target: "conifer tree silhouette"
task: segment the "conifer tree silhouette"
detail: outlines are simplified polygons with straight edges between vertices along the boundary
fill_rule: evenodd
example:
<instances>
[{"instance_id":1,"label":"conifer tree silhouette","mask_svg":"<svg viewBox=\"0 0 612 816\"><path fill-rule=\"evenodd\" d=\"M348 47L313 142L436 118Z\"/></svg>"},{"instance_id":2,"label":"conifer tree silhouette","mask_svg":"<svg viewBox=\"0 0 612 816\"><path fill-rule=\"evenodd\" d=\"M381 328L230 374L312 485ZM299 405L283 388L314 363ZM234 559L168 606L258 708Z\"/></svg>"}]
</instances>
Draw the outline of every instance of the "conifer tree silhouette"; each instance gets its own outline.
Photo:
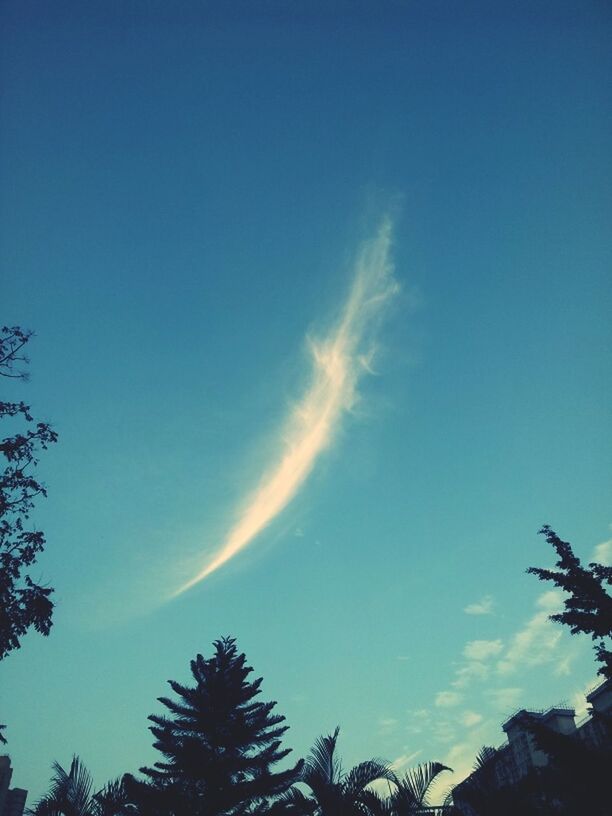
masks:
<instances>
[{"instance_id":1,"label":"conifer tree silhouette","mask_svg":"<svg viewBox=\"0 0 612 816\"><path fill-rule=\"evenodd\" d=\"M284 716L271 713L276 702L255 702L263 678L250 682L246 679L252 671L243 654L239 654L233 638L227 637L214 642L215 655L207 660L200 654L190 663L195 686L184 686L174 681L169 682L178 699L158 698L172 716L151 715L154 746L165 757L151 768L140 768L149 781L139 781L128 774L124 779L128 794L142 816L184 816L238 816L265 812L270 802L289 788L299 776L302 763L279 773L270 769L289 754L291 749L281 749L281 738L287 729Z\"/></svg>"}]
</instances>

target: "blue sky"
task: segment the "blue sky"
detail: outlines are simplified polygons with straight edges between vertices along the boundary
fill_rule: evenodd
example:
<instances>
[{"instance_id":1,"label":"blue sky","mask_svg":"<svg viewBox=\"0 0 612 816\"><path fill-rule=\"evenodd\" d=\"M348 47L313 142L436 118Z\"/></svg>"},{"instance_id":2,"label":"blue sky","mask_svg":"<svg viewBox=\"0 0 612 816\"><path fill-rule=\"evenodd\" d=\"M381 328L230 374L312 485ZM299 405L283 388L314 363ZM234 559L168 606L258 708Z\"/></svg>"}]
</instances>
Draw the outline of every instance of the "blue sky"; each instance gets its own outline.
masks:
<instances>
[{"instance_id":1,"label":"blue sky","mask_svg":"<svg viewBox=\"0 0 612 816\"><path fill-rule=\"evenodd\" d=\"M346 765L375 754L405 763L439 759L465 769L482 743L501 743L500 722L519 705L541 707L576 696L595 676L589 646L545 622L556 599L524 569L551 561L538 529L548 521L585 556L610 557L610 189L610 13L604 3L275 3L43 3L2 4L0 249L3 322L33 328L31 383L4 386L56 426L61 442L40 460L50 497L36 508L36 520L49 539L37 573L56 587L55 625L48 640L33 634L0 666L2 721L7 721L16 784L41 794L55 758L63 764L77 751L100 782L155 759L146 720L169 679L187 679L189 660L223 634L234 634L291 727L287 741L299 754L339 722ZM384 263L391 294L345 357L354 385L290 503L245 549L187 592L167 598L220 551L250 498L282 458L292 417L316 381L313 347L337 336L361 253L371 251L386 217L392 224Z\"/></svg>"}]
</instances>

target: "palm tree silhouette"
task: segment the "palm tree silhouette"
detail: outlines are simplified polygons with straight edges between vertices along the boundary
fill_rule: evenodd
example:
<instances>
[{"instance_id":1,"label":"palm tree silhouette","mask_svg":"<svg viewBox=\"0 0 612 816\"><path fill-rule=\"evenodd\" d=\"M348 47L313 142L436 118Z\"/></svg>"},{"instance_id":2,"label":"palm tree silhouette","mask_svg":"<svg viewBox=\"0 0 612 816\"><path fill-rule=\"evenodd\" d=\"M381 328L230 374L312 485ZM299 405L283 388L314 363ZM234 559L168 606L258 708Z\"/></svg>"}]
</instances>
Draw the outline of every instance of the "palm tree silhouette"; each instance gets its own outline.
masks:
<instances>
[{"instance_id":1,"label":"palm tree silhouette","mask_svg":"<svg viewBox=\"0 0 612 816\"><path fill-rule=\"evenodd\" d=\"M360 763L346 773L343 769L337 750L339 727L332 733L317 740L304 764L299 782L310 789L308 796L295 786L272 808L271 816L283 816L291 814L298 816L418 816L428 807L428 798L433 782L441 772L452 769L438 762L425 763L407 771L401 776L397 775L385 761L378 759L371 759ZM380 782L388 784L388 795L383 794Z\"/></svg>"},{"instance_id":2,"label":"palm tree silhouette","mask_svg":"<svg viewBox=\"0 0 612 816\"><path fill-rule=\"evenodd\" d=\"M438 762L428 762L406 771L402 777L393 776L392 781L394 788L390 793L388 801L390 808L390 813L394 816L414 816L420 813L429 806L428 798L433 783L442 772L452 770L448 767Z\"/></svg>"},{"instance_id":3,"label":"palm tree silhouette","mask_svg":"<svg viewBox=\"0 0 612 816\"><path fill-rule=\"evenodd\" d=\"M102 790L92 794L93 782L91 775L78 757L74 755L68 772L57 762L53 762L54 773L52 777L49 792L38 801L34 807L28 810L29 816L126 816L134 811L127 803L121 780L110 781Z\"/></svg>"},{"instance_id":4,"label":"palm tree silhouette","mask_svg":"<svg viewBox=\"0 0 612 816\"><path fill-rule=\"evenodd\" d=\"M383 799L369 787L375 782L382 780L393 781L393 775L388 765L381 760L371 759L360 763L347 772L344 771L336 750L339 731L338 726L332 734L321 737L317 740L304 764L301 777L299 781L310 789L310 795L306 795L296 788L292 788L279 804L279 812L288 813L313 814L313 816L382 816L386 813Z\"/></svg>"}]
</instances>

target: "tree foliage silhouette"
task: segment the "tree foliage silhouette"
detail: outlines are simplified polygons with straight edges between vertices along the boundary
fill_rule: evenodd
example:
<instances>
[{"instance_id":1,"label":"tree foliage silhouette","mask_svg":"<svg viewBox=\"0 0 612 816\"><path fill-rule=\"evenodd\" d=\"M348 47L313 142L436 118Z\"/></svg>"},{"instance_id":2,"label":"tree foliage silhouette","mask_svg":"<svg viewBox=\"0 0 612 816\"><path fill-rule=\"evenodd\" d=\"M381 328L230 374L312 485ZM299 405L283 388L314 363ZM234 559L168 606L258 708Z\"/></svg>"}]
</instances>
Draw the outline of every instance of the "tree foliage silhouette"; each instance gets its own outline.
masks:
<instances>
[{"instance_id":1,"label":"tree foliage silhouette","mask_svg":"<svg viewBox=\"0 0 612 816\"><path fill-rule=\"evenodd\" d=\"M48 423L34 421L29 405L22 402L1 401L0 406L0 417L13 426L20 425L16 432L0 441L0 451L6 463L0 478L0 660L20 645L20 639L31 626L44 635L48 635L52 624L52 603L49 597L53 589L36 583L25 570L32 566L45 545L44 532L28 529L27 521L37 496L46 496L46 489L31 473L38 463L38 453L57 441L57 436ZM22 351L33 334L18 327L3 327L0 333L0 376L11 379L28 379L23 367L29 362Z\"/></svg>"},{"instance_id":2,"label":"tree foliage silhouette","mask_svg":"<svg viewBox=\"0 0 612 816\"><path fill-rule=\"evenodd\" d=\"M608 772L612 764L612 717L604 712L592 711L591 715L600 732L599 744L581 739L574 733L560 733L529 712L523 712L522 725L529 732L537 747L547 758L545 766L533 768L514 784L501 787L496 777L497 750L485 748L478 757L474 774L454 789L453 796L456 813L472 816L537 815L581 816L588 811L593 816L606 816L610 811ZM550 615L550 619L570 627L572 634L587 633L595 642L596 659L600 664L598 672L606 678L605 689L612 681L612 653L605 644L612 635L612 599L604 585L612 585L612 568L593 561L584 567L568 542L562 540L550 526L546 525L540 531L557 553L556 570L532 567L526 571L544 581L550 581L565 592L564 611Z\"/></svg>"},{"instance_id":3,"label":"tree foliage silhouette","mask_svg":"<svg viewBox=\"0 0 612 816\"><path fill-rule=\"evenodd\" d=\"M586 569L574 553L570 544L560 539L550 525L545 525L540 531L556 551L558 558L556 564L557 570L529 567L527 572L536 575L540 580L551 581L568 594L564 601L565 611L551 615L550 619L570 627L572 634L583 633L590 635L596 643L594 647L597 661L601 664L597 672L607 679L612 679L612 651L605 645L612 637L612 598L603 585L612 586L612 568L592 561Z\"/></svg>"},{"instance_id":4,"label":"tree foliage silhouette","mask_svg":"<svg viewBox=\"0 0 612 816\"><path fill-rule=\"evenodd\" d=\"M151 715L151 730L155 738L154 747L163 754L165 760L156 762L153 768L140 768L149 781L139 781L129 774L124 779L129 795L143 816L158 814L166 816L232 816L264 812L270 802L287 790L299 776L302 762L285 771L273 772L271 767L289 755L290 749L281 749L281 739L287 728L284 716L271 713L276 702L257 702L253 699L260 693L261 677L249 683L247 679L252 670L243 654L239 654L233 638L226 637L214 643L215 654L209 660L200 655L190 663L195 686L185 686L173 681L169 682L178 699L158 698L171 713L171 717Z\"/></svg>"},{"instance_id":5,"label":"tree foliage silhouette","mask_svg":"<svg viewBox=\"0 0 612 816\"><path fill-rule=\"evenodd\" d=\"M394 781L394 776L388 765L384 761L373 759L362 762L345 772L337 752L337 742L339 731L338 726L332 734L321 737L317 740L304 764L301 776L299 781L310 789L310 795L305 795L295 787L286 795L278 813L313 814L317 816L378 816L389 812L382 797L370 788L371 784L381 780Z\"/></svg>"},{"instance_id":6,"label":"tree foliage silhouette","mask_svg":"<svg viewBox=\"0 0 612 816\"><path fill-rule=\"evenodd\" d=\"M427 762L406 770L402 776L393 775L392 779L394 787L390 797L391 813L395 816L418 816L429 804L429 797L432 786L440 774L451 769L439 762Z\"/></svg>"},{"instance_id":7,"label":"tree foliage silhouette","mask_svg":"<svg viewBox=\"0 0 612 816\"><path fill-rule=\"evenodd\" d=\"M128 804L121 780L116 780L107 784L102 790L92 794L93 782L91 775L79 758L74 756L68 772L57 761L53 765L54 772L52 777L49 791L27 812L32 816L127 816L135 810Z\"/></svg>"},{"instance_id":8,"label":"tree foliage silhouette","mask_svg":"<svg viewBox=\"0 0 612 816\"><path fill-rule=\"evenodd\" d=\"M582 813L587 802L592 816L603 816L609 812L609 785L606 771L612 766L612 715L593 710L591 714L601 732L601 744L593 744L556 732L532 717L525 716L525 725L532 735L539 749L548 755L549 764L544 775L551 793L550 798L562 803L564 815L575 816ZM609 684L612 680L612 652L606 645L612 637L612 598L603 585L612 586L612 568L593 561L584 568L568 542L561 540L550 526L545 525L540 532L557 552L557 571L531 567L527 571L542 580L549 580L569 594L564 601L565 611L550 616L552 620L568 626L573 634L582 633L589 635L595 642L595 658L600 664L598 673L604 676Z\"/></svg>"}]
</instances>

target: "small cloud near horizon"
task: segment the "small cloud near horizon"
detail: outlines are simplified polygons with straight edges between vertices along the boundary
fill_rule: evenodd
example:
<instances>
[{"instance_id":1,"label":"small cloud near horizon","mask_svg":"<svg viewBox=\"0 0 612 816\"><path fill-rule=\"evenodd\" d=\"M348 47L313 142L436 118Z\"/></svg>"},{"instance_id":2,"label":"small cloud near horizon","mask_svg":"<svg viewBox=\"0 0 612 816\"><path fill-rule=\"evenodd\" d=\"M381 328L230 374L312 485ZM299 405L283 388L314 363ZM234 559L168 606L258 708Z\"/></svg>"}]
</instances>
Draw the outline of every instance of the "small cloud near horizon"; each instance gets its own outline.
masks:
<instances>
[{"instance_id":1,"label":"small cloud near horizon","mask_svg":"<svg viewBox=\"0 0 612 816\"><path fill-rule=\"evenodd\" d=\"M457 692L451 691L442 691L437 693L434 703L436 707L452 707L458 705L462 699L462 695Z\"/></svg>"},{"instance_id":2,"label":"small cloud near horizon","mask_svg":"<svg viewBox=\"0 0 612 816\"><path fill-rule=\"evenodd\" d=\"M485 595L480 601L469 604L463 610L465 614L472 615L485 615L492 614L494 603L493 597L490 595Z\"/></svg>"},{"instance_id":3,"label":"small cloud near horizon","mask_svg":"<svg viewBox=\"0 0 612 816\"><path fill-rule=\"evenodd\" d=\"M461 722L465 727L471 728L478 724L482 722L483 716L473 711L468 710L464 712L461 716Z\"/></svg>"}]
</instances>

